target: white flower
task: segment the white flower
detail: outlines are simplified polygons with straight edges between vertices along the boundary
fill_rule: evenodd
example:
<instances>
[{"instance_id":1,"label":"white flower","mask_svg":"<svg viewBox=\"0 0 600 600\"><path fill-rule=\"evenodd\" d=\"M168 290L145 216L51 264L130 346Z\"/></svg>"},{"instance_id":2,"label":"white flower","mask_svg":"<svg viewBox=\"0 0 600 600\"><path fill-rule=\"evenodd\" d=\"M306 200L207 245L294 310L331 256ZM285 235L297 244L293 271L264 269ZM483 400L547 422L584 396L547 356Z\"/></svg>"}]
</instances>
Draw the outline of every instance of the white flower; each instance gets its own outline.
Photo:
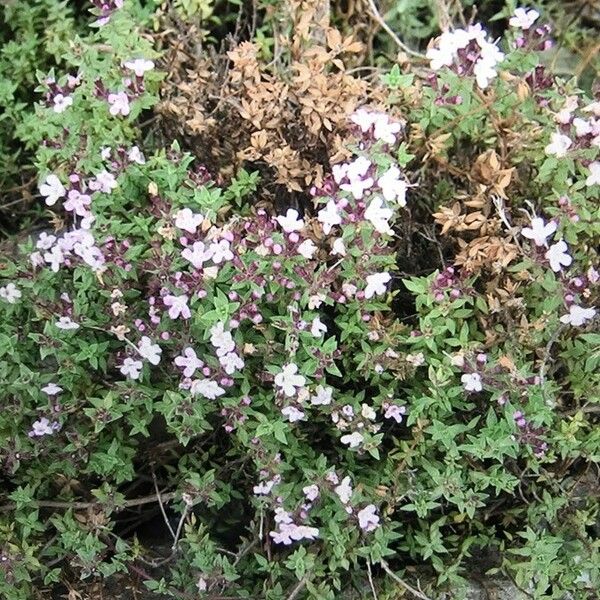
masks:
<instances>
[{"instance_id":1,"label":"white flower","mask_svg":"<svg viewBox=\"0 0 600 600\"><path fill-rule=\"evenodd\" d=\"M6 286L0 287L0 298L7 302L11 304L15 304L22 296L22 292L18 289L14 283L10 282Z\"/></svg>"},{"instance_id":2,"label":"white flower","mask_svg":"<svg viewBox=\"0 0 600 600\"><path fill-rule=\"evenodd\" d=\"M281 215L277 216L276 220L282 228L286 233L291 233L295 231L301 231L304 226L304 221L301 219L299 219L299 214L297 210L293 209L288 209L285 216Z\"/></svg>"},{"instance_id":3,"label":"white flower","mask_svg":"<svg viewBox=\"0 0 600 600\"><path fill-rule=\"evenodd\" d=\"M235 343L231 334L229 331L225 331L223 322L219 322L210 329L211 336L210 342L217 350L217 355L222 356L235 350Z\"/></svg>"},{"instance_id":4,"label":"white flower","mask_svg":"<svg viewBox=\"0 0 600 600\"><path fill-rule=\"evenodd\" d=\"M545 147L545 153L549 155L553 155L559 158L566 156L568 150L572 144L572 141L569 137L558 132L556 132L551 135L551 143Z\"/></svg>"},{"instance_id":5,"label":"white flower","mask_svg":"<svg viewBox=\"0 0 600 600\"><path fill-rule=\"evenodd\" d=\"M466 391L480 392L483 388L482 385L481 376L477 373L472 373L468 374L462 374L461 381Z\"/></svg>"},{"instance_id":6,"label":"white flower","mask_svg":"<svg viewBox=\"0 0 600 600\"><path fill-rule=\"evenodd\" d=\"M314 255L317 250L317 247L312 240L308 239L300 244L297 249L299 254L303 256L304 258L308 259L312 259Z\"/></svg>"},{"instance_id":7,"label":"white flower","mask_svg":"<svg viewBox=\"0 0 600 600\"><path fill-rule=\"evenodd\" d=\"M175 215L175 227L193 234L196 233L197 227L201 224L204 219L203 215L198 213L194 213L190 208L182 208Z\"/></svg>"},{"instance_id":8,"label":"white flower","mask_svg":"<svg viewBox=\"0 0 600 600\"><path fill-rule=\"evenodd\" d=\"M371 420L375 420L376 418L376 413L375 411L372 407L365 403L364 402L361 406L361 416L366 419Z\"/></svg>"},{"instance_id":9,"label":"white flower","mask_svg":"<svg viewBox=\"0 0 600 600\"><path fill-rule=\"evenodd\" d=\"M341 216L339 215L337 206L334 200L330 199L324 208L319 211L317 215L317 219L323 226L323 230L325 234L329 234L333 226L341 224L342 220Z\"/></svg>"},{"instance_id":10,"label":"white flower","mask_svg":"<svg viewBox=\"0 0 600 600\"><path fill-rule=\"evenodd\" d=\"M528 10L520 7L515 9L514 14L509 20L509 26L516 27L525 30L529 29L533 24L539 17L539 13L533 9Z\"/></svg>"},{"instance_id":11,"label":"white flower","mask_svg":"<svg viewBox=\"0 0 600 600\"><path fill-rule=\"evenodd\" d=\"M137 77L143 77L145 72L153 69L155 65L153 61L144 59L139 57L138 59L127 61L124 64L125 67L135 72Z\"/></svg>"},{"instance_id":12,"label":"white flower","mask_svg":"<svg viewBox=\"0 0 600 600\"><path fill-rule=\"evenodd\" d=\"M154 344L151 339L147 336L143 336L138 344L137 349L141 357L147 360L154 365L158 365L160 361L160 357L162 350L158 344Z\"/></svg>"},{"instance_id":13,"label":"white flower","mask_svg":"<svg viewBox=\"0 0 600 600\"><path fill-rule=\"evenodd\" d=\"M311 327L311 332L312 336L316 338L320 338L322 334L327 333L327 326L321 322L320 317L315 317L312 322Z\"/></svg>"},{"instance_id":14,"label":"white flower","mask_svg":"<svg viewBox=\"0 0 600 600\"><path fill-rule=\"evenodd\" d=\"M111 115L116 116L120 114L123 116L127 116L130 112L130 108L129 99L126 93L122 91L108 94L108 102L110 106L109 111Z\"/></svg>"},{"instance_id":15,"label":"white flower","mask_svg":"<svg viewBox=\"0 0 600 600\"><path fill-rule=\"evenodd\" d=\"M577 117L573 119L573 125L575 128L577 137L582 137L594 132L593 131L593 127L591 122L581 118Z\"/></svg>"},{"instance_id":16,"label":"white flower","mask_svg":"<svg viewBox=\"0 0 600 600\"><path fill-rule=\"evenodd\" d=\"M306 379L301 375L297 375L298 367L295 363L290 363L283 366L282 371L275 376L274 381L275 385L281 389L285 395L289 397L294 396L297 392L296 388L300 388L304 387Z\"/></svg>"},{"instance_id":17,"label":"white flower","mask_svg":"<svg viewBox=\"0 0 600 600\"><path fill-rule=\"evenodd\" d=\"M210 245L209 249L212 253L212 259L215 264L219 264L223 261L227 261L232 260L234 256L230 248L230 242L222 238L219 242L214 242Z\"/></svg>"},{"instance_id":18,"label":"white flower","mask_svg":"<svg viewBox=\"0 0 600 600\"><path fill-rule=\"evenodd\" d=\"M297 408L293 406L287 406L282 409L281 412L289 421L289 422L293 423L301 420L305 417L305 413Z\"/></svg>"},{"instance_id":19,"label":"white flower","mask_svg":"<svg viewBox=\"0 0 600 600\"><path fill-rule=\"evenodd\" d=\"M219 361L221 365L224 369L227 374L231 375L237 370L239 370L243 368L245 364L243 360L236 352L231 352L219 357Z\"/></svg>"},{"instance_id":20,"label":"white flower","mask_svg":"<svg viewBox=\"0 0 600 600\"><path fill-rule=\"evenodd\" d=\"M65 96L59 93L54 97L53 102L54 102L53 109L54 113L60 113L64 112L67 108L73 104L73 100L71 96Z\"/></svg>"},{"instance_id":21,"label":"white flower","mask_svg":"<svg viewBox=\"0 0 600 600\"><path fill-rule=\"evenodd\" d=\"M394 419L397 423L401 423L403 419L403 416L406 412L406 407L392 404L387 406L386 411L384 417L388 419Z\"/></svg>"},{"instance_id":22,"label":"white flower","mask_svg":"<svg viewBox=\"0 0 600 600\"><path fill-rule=\"evenodd\" d=\"M331 387L325 387L319 384L316 389L316 394L311 397L311 404L316 405L329 405L332 400L332 393L333 391Z\"/></svg>"},{"instance_id":23,"label":"white flower","mask_svg":"<svg viewBox=\"0 0 600 600\"><path fill-rule=\"evenodd\" d=\"M381 189L383 195L386 201L391 202L397 202L398 205L402 207L406 206L406 198L407 182L400 178L401 174L399 168L395 166L391 166L377 181L378 185Z\"/></svg>"},{"instance_id":24,"label":"white flower","mask_svg":"<svg viewBox=\"0 0 600 600\"><path fill-rule=\"evenodd\" d=\"M272 480L261 482L257 485L253 487L253 493L256 495L268 495L271 491L274 486L279 482L278 479L272 479ZM291 523L291 518L290 521Z\"/></svg>"},{"instance_id":25,"label":"white flower","mask_svg":"<svg viewBox=\"0 0 600 600\"><path fill-rule=\"evenodd\" d=\"M392 145L396 143L396 134L400 132L401 128L401 124L390 120L387 115L381 113L376 115L374 133L374 139L383 141L387 144Z\"/></svg>"},{"instance_id":26,"label":"white flower","mask_svg":"<svg viewBox=\"0 0 600 600\"><path fill-rule=\"evenodd\" d=\"M504 55L495 44L485 43L482 47L481 53L482 57L477 61L474 68L474 72L478 86L482 89L487 88L491 80L497 76L496 66L504 59Z\"/></svg>"},{"instance_id":27,"label":"white flower","mask_svg":"<svg viewBox=\"0 0 600 600\"><path fill-rule=\"evenodd\" d=\"M359 108L352 116L351 114L350 120L359 126L362 132L365 133L374 125L377 119L377 113L370 112L363 108Z\"/></svg>"},{"instance_id":28,"label":"white flower","mask_svg":"<svg viewBox=\"0 0 600 600\"><path fill-rule=\"evenodd\" d=\"M188 306L188 296L184 294L179 296L170 295L166 295L163 299L164 304L169 308L168 314L171 319L176 319L181 316L183 319L187 319L191 317L191 312Z\"/></svg>"},{"instance_id":29,"label":"white flower","mask_svg":"<svg viewBox=\"0 0 600 600\"><path fill-rule=\"evenodd\" d=\"M64 254L62 250L59 246L53 246L50 252L44 253L43 258L45 262L49 263L53 272L58 272L60 265L64 262L65 258Z\"/></svg>"},{"instance_id":30,"label":"white flower","mask_svg":"<svg viewBox=\"0 0 600 600\"><path fill-rule=\"evenodd\" d=\"M45 182L40 185L39 188L40 194L45 197L45 201L48 206L54 205L58 199L64 197L67 192L57 176L53 174L49 174L46 178Z\"/></svg>"},{"instance_id":31,"label":"white flower","mask_svg":"<svg viewBox=\"0 0 600 600\"><path fill-rule=\"evenodd\" d=\"M590 187L594 185L600 185L600 161L593 161L589 166L590 175L586 178L586 186Z\"/></svg>"},{"instance_id":32,"label":"white flower","mask_svg":"<svg viewBox=\"0 0 600 600\"><path fill-rule=\"evenodd\" d=\"M563 266L568 267L572 262L572 258L568 253L568 245L562 240L550 246L544 256L549 260L552 270L556 272L560 272Z\"/></svg>"},{"instance_id":33,"label":"white flower","mask_svg":"<svg viewBox=\"0 0 600 600\"><path fill-rule=\"evenodd\" d=\"M48 383L45 387L41 388L41 391L50 396L53 396L58 394L64 390L59 386L54 383Z\"/></svg>"},{"instance_id":34,"label":"white flower","mask_svg":"<svg viewBox=\"0 0 600 600\"><path fill-rule=\"evenodd\" d=\"M50 249L56 240L56 236L53 235L49 235L43 231L40 235L36 244L36 248L42 250L46 250Z\"/></svg>"},{"instance_id":35,"label":"white flower","mask_svg":"<svg viewBox=\"0 0 600 600\"><path fill-rule=\"evenodd\" d=\"M201 395L208 399L213 400L222 395L225 394L225 390L219 386L216 382L208 379L201 379L192 381L190 390L193 395Z\"/></svg>"},{"instance_id":36,"label":"white flower","mask_svg":"<svg viewBox=\"0 0 600 600\"><path fill-rule=\"evenodd\" d=\"M565 324L570 324L574 326L581 326L587 321L593 319L596 313L595 308L585 308L575 305L571 305L569 308L569 313L561 317L560 321Z\"/></svg>"},{"instance_id":37,"label":"white flower","mask_svg":"<svg viewBox=\"0 0 600 600\"><path fill-rule=\"evenodd\" d=\"M366 279L367 285L364 292L366 299L370 299L375 295L383 295L386 291L386 285L391 279L391 275L387 272L383 272L367 276Z\"/></svg>"},{"instance_id":38,"label":"white flower","mask_svg":"<svg viewBox=\"0 0 600 600\"><path fill-rule=\"evenodd\" d=\"M89 186L91 190L96 191L100 191L109 194L114 189L119 186L114 175L105 170L103 170L93 179L89 182Z\"/></svg>"},{"instance_id":39,"label":"white flower","mask_svg":"<svg viewBox=\"0 0 600 600\"><path fill-rule=\"evenodd\" d=\"M212 256L212 251L210 247L206 247L204 243L200 241L193 242L192 248L186 248L182 251L181 256L192 264L196 269L200 269L206 261L210 260Z\"/></svg>"},{"instance_id":40,"label":"white flower","mask_svg":"<svg viewBox=\"0 0 600 600\"><path fill-rule=\"evenodd\" d=\"M77 329L81 326L70 318L71 317L64 316L59 318L55 325L58 328L62 330L73 330Z\"/></svg>"},{"instance_id":41,"label":"white flower","mask_svg":"<svg viewBox=\"0 0 600 600\"><path fill-rule=\"evenodd\" d=\"M552 235L557 230L557 224L555 221L551 221L547 224L545 224L543 218L536 217L531 220L531 227L524 227L521 232L525 238L533 240L536 246L547 246L546 238Z\"/></svg>"},{"instance_id":42,"label":"white flower","mask_svg":"<svg viewBox=\"0 0 600 600\"><path fill-rule=\"evenodd\" d=\"M348 504L352 495L352 484L351 479L348 475L342 479L339 485L334 488L334 491L338 496L340 500L343 504Z\"/></svg>"},{"instance_id":43,"label":"white flower","mask_svg":"<svg viewBox=\"0 0 600 600\"><path fill-rule=\"evenodd\" d=\"M342 238L336 238L333 242L332 246L331 255L338 255L342 257L346 256L346 248Z\"/></svg>"},{"instance_id":44,"label":"white flower","mask_svg":"<svg viewBox=\"0 0 600 600\"><path fill-rule=\"evenodd\" d=\"M391 209L384 207L383 200L379 197L374 197L364 214L365 218L371 223L377 232L385 234L392 235L393 231L390 227L388 222L394 213Z\"/></svg>"},{"instance_id":45,"label":"white flower","mask_svg":"<svg viewBox=\"0 0 600 600\"><path fill-rule=\"evenodd\" d=\"M332 166L332 174L335 182L338 184L345 178L347 171L348 165L345 163L337 164Z\"/></svg>"},{"instance_id":46,"label":"white flower","mask_svg":"<svg viewBox=\"0 0 600 600\"><path fill-rule=\"evenodd\" d=\"M127 155L129 160L136 163L141 165L145 164L146 160L144 155L136 144L128 151Z\"/></svg>"},{"instance_id":47,"label":"white flower","mask_svg":"<svg viewBox=\"0 0 600 600\"><path fill-rule=\"evenodd\" d=\"M351 434L347 434L341 437L340 440L343 444L347 445L351 448L355 448L361 445L364 440L364 436L358 432L354 432Z\"/></svg>"},{"instance_id":48,"label":"white flower","mask_svg":"<svg viewBox=\"0 0 600 600\"><path fill-rule=\"evenodd\" d=\"M47 418L44 417L39 420L33 423L32 429L29 433L29 437L40 437L46 435L51 435L60 428L59 423L55 421L51 423Z\"/></svg>"},{"instance_id":49,"label":"white flower","mask_svg":"<svg viewBox=\"0 0 600 600\"><path fill-rule=\"evenodd\" d=\"M308 309L313 310L320 307L323 302L326 298L326 295L322 293L316 293L318 294L311 295L308 300Z\"/></svg>"},{"instance_id":50,"label":"white flower","mask_svg":"<svg viewBox=\"0 0 600 600\"><path fill-rule=\"evenodd\" d=\"M379 518L376 507L372 504L370 504L360 511L358 512L357 516L359 521L359 525L362 530L366 532L370 532L376 529L379 525Z\"/></svg>"},{"instance_id":51,"label":"white flower","mask_svg":"<svg viewBox=\"0 0 600 600\"><path fill-rule=\"evenodd\" d=\"M143 367L143 363L141 361L132 359L128 357L124 359L123 364L119 368L120 372L127 377L133 380L137 380Z\"/></svg>"},{"instance_id":52,"label":"white flower","mask_svg":"<svg viewBox=\"0 0 600 600\"><path fill-rule=\"evenodd\" d=\"M187 347L183 352L184 353L174 359L174 364L179 367L184 367L183 376L187 378L192 377L196 370L203 367L204 365L203 361L198 358L195 351L191 347Z\"/></svg>"},{"instance_id":53,"label":"white flower","mask_svg":"<svg viewBox=\"0 0 600 600\"><path fill-rule=\"evenodd\" d=\"M302 490L304 494L308 501L313 502L319 495L319 489L317 485L313 484L311 485L305 486Z\"/></svg>"},{"instance_id":54,"label":"white flower","mask_svg":"<svg viewBox=\"0 0 600 600\"><path fill-rule=\"evenodd\" d=\"M555 116L555 121L561 124L567 124L571 121L572 117L572 113L577 109L579 100L578 101L578 97L573 95L566 98L564 104L559 112Z\"/></svg>"},{"instance_id":55,"label":"white flower","mask_svg":"<svg viewBox=\"0 0 600 600\"><path fill-rule=\"evenodd\" d=\"M339 185L341 190L351 192L355 199L361 199L363 196L365 191L371 188L374 182L372 178L363 179L371 166L371 161L361 156L356 159L351 163L348 164L346 173L349 180L349 183Z\"/></svg>"}]
</instances>

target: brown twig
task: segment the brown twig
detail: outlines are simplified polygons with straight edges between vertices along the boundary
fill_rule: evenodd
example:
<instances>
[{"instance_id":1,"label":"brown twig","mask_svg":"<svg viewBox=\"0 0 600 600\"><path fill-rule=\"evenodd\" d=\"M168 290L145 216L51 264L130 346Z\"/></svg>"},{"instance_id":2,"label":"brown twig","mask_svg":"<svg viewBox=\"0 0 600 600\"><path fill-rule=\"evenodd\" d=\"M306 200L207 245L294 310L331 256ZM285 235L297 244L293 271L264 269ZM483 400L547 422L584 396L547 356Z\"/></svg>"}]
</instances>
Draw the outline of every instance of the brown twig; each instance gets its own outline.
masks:
<instances>
[{"instance_id":1,"label":"brown twig","mask_svg":"<svg viewBox=\"0 0 600 600\"><path fill-rule=\"evenodd\" d=\"M385 572L391 577L406 590L410 593L417 598L421 600L432 600L424 594L418 590L414 588L403 580L397 575L393 572L385 560L381 559L380 563Z\"/></svg>"},{"instance_id":2,"label":"brown twig","mask_svg":"<svg viewBox=\"0 0 600 600\"><path fill-rule=\"evenodd\" d=\"M401 41L393 31L385 22L378 10L374 0L367 0L371 11L371 15L375 20L388 34L399 48L408 55L420 59L426 59L425 55L413 50Z\"/></svg>"}]
</instances>

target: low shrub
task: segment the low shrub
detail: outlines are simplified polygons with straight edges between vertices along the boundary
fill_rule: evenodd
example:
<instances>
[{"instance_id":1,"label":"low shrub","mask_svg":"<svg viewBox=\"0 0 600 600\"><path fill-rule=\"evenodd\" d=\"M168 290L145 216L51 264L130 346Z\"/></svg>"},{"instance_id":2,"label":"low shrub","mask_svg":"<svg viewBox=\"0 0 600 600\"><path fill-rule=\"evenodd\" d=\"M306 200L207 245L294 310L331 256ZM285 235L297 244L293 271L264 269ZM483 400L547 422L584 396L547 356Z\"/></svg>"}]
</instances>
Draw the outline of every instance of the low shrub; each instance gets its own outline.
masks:
<instances>
[{"instance_id":1,"label":"low shrub","mask_svg":"<svg viewBox=\"0 0 600 600\"><path fill-rule=\"evenodd\" d=\"M47 589L126 574L142 578L150 591L177 598L321 598L395 596L397 588L422 598L450 589L461 598L475 557L486 555L485 570L506 575L533 598L592 598L599 584L597 491L600 336L594 329L598 286L600 104L540 65L552 34L535 11L517 10L500 45L479 24L445 33L427 51L428 67L392 68L372 88L372 103L361 106L362 83L346 117L329 122L335 144L323 158L306 156L293 181L308 181L296 206L275 209L261 197L264 183L257 172L240 168L232 179L211 172L177 142L156 148L144 128L164 74L148 37L138 30L135 7L113 0L95 5L95 31L77 40L65 56L66 73L40 76L35 114L26 119L27 143L36 148L40 198L48 206L49 222L0 263L0 366L1 394L0 591L12 600L27 599ZM160 555L135 533L148 517L164 525L169 548ZM254 72L253 86L274 85L272 77ZM329 142L320 120L312 141ZM318 64L323 76L341 65Z\"/></svg>"}]
</instances>

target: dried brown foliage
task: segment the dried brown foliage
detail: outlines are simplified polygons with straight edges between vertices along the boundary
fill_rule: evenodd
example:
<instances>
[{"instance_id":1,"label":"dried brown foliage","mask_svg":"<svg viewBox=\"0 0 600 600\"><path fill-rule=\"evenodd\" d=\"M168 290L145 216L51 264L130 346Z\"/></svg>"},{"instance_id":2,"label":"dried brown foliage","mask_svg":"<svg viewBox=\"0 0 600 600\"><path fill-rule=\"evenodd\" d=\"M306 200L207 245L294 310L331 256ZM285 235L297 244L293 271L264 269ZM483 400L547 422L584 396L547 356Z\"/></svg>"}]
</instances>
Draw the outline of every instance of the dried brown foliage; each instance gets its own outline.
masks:
<instances>
[{"instance_id":1,"label":"dried brown foliage","mask_svg":"<svg viewBox=\"0 0 600 600\"><path fill-rule=\"evenodd\" d=\"M295 0L289 3L291 34L279 36L275 59L268 63L262 58L259 45L248 42L234 43L226 54L202 55L191 62L179 44L175 47L170 58L172 73L165 86L159 112L210 170L228 178L242 166L262 172L264 191L273 195L281 191L302 192L312 184L319 185L328 166L348 156L342 144L348 114L367 101L378 103L382 98L365 80L348 73L344 59L362 51L362 44L329 26L322 10L322 3L315 0Z\"/></svg>"}]
</instances>

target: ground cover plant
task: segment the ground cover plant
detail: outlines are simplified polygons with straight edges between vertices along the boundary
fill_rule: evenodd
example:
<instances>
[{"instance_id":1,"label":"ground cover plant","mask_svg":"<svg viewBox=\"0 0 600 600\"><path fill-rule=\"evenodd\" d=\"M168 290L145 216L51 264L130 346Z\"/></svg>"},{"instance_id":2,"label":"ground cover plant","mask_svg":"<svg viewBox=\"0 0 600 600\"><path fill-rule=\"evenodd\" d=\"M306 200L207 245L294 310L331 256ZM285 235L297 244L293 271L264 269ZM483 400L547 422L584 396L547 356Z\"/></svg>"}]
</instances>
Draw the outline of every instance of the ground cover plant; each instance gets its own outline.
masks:
<instances>
[{"instance_id":1,"label":"ground cover plant","mask_svg":"<svg viewBox=\"0 0 600 600\"><path fill-rule=\"evenodd\" d=\"M3 18L21 33L2 47L0 72L8 72L0 150L5 160L0 267L0 595L7 598L98 598L129 590L132 598L229 598L466 598L474 578L500 577L525 599L595 599L599 586L600 336L598 329L600 210L600 88L593 82L594 56L568 78L552 61L574 39L589 41L595 7L573 10L577 30L556 28L555 4L481 3L479 15L468 2L400 2L393 6L340 7L310 0L287 3L246 3L95 1L87 5L48 1L8 4ZM42 41L43 27L27 30L27 15L51 11L58 53Z\"/></svg>"}]
</instances>

